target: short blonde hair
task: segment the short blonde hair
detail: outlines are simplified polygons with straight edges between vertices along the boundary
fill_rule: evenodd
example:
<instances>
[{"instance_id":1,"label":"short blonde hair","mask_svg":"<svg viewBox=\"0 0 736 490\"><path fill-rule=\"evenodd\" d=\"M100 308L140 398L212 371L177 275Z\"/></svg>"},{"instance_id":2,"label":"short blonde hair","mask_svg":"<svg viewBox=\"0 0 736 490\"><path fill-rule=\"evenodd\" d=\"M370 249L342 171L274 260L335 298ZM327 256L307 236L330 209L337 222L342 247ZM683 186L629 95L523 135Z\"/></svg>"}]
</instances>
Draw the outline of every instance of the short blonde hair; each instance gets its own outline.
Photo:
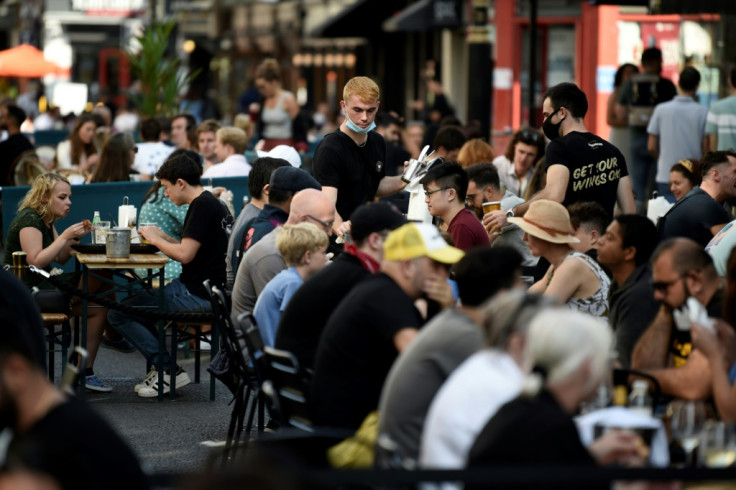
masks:
<instances>
[{"instance_id":1,"label":"short blonde hair","mask_svg":"<svg viewBox=\"0 0 736 490\"><path fill-rule=\"evenodd\" d=\"M234 126L243 130L246 134L249 140L251 138L254 130L253 122L249 114L239 113L234 117L233 124Z\"/></svg>"},{"instance_id":2,"label":"short blonde hair","mask_svg":"<svg viewBox=\"0 0 736 490\"><path fill-rule=\"evenodd\" d=\"M347 102L351 96L355 95L363 102L370 102L379 100L380 96L380 90L377 84L370 78L362 76L351 78L345 85L343 92L343 100Z\"/></svg>"},{"instance_id":3,"label":"short blonde hair","mask_svg":"<svg viewBox=\"0 0 736 490\"><path fill-rule=\"evenodd\" d=\"M279 252L286 262L287 266L301 266L304 255L307 251L314 252L326 248L328 244L328 235L313 223L302 222L294 225L283 225L280 230L276 238L276 245Z\"/></svg>"},{"instance_id":4,"label":"short blonde hair","mask_svg":"<svg viewBox=\"0 0 736 490\"><path fill-rule=\"evenodd\" d=\"M58 183L65 183L70 185L69 181L62 176L54 173L46 173L36 177L30 189L18 206L18 211L28 208L35 210L40 216L44 222L53 222L59 218L54 216L51 210L51 194Z\"/></svg>"},{"instance_id":5,"label":"short blonde hair","mask_svg":"<svg viewBox=\"0 0 736 490\"><path fill-rule=\"evenodd\" d=\"M224 127L217 129L216 136L223 145L229 144L233 149L236 154L242 154L246 151L248 137L242 129L232 126Z\"/></svg>"}]
</instances>

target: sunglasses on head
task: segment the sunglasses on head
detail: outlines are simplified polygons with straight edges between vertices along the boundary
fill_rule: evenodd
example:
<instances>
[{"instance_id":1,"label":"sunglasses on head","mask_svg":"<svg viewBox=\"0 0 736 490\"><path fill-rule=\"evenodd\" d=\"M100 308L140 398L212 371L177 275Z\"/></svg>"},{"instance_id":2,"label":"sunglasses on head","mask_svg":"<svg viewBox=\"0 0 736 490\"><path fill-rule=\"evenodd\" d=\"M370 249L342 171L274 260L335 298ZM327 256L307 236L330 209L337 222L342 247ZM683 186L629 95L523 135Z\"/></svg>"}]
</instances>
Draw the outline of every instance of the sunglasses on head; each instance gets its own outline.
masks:
<instances>
[{"instance_id":1,"label":"sunglasses on head","mask_svg":"<svg viewBox=\"0 0 736 490\"><path fill-rule=\"evenodd\" d=\"M543 137L538 133L530 130L525 129L520 132L520 140L525 141L530 141L534 144L538 144L543 141Z\"/></svg>"}]
</instances>

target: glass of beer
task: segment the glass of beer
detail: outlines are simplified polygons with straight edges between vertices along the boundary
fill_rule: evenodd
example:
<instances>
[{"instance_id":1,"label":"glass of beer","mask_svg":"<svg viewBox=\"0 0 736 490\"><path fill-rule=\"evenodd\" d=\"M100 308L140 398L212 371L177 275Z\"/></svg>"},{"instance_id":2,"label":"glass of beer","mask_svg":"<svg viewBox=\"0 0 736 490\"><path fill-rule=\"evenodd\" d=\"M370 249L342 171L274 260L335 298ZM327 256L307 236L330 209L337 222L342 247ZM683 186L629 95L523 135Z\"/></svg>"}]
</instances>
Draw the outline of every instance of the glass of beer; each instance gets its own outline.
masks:
<instances>
[{"instance_id":1,"label":"glass of beer","mask_svg":"<svg viewBox=\"0 0 736 490\"><path fill-rule=\"evenodd\" d=\"M150 222L142 222L138 225L140 229L142 227L152 226L156 226L156 223ZM144 244L148 244L151 243L147 240L139 233L141 243Z\"/></svg>"},{"instance_id":2,"label":"glass of beer","mask_svg":"<svg viewBox=\"0 0 736 490\"><path fill-rule=\"evenodd\" d=\"M489 213L493 211L497 211L501 210L501 201L492 201L490 202L486 202L482 203L482 209L484 215ZM496 235L500 234L500 229L497 227L490 232Z\"/></svg>"}]
</instances>

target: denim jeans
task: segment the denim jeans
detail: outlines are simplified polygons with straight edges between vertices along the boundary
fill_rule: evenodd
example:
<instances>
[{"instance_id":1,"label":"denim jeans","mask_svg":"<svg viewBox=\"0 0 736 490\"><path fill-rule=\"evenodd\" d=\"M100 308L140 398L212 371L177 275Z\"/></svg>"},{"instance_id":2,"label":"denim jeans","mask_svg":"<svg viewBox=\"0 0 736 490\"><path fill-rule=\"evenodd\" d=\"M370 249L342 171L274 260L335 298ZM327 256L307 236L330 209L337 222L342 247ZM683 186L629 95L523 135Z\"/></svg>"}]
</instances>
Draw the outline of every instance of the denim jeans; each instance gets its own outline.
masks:
<instances>
[{"instance_id":1,"label":"denim jeans","mask_svg":"<svg viewBox=\"0 0 736 490\"><path fill-rule=\"evenodd\" d=\"M653 186L655 174L657 169L656 161L649 153L647 149L647 143L648 135L645 131L630 129L631 141L630 153L632 162L628 165L632 188L637 209L638 214L645 214L646 205L650 196L650 190Z\"/></svg>"},{"instance_id":2,"label":"denim jeans","mask_svg":"<svg viewBox=\"0 0 736 490\"><path fill-rule=\"evenodd\" d=\"M168 367L170 360L169 352L165 352L163 359L159 359L159 343L155 319L134 314L125 311L111 309L108 313L108 320L111 325L143 354L147 361L157 366L159 370ZM189 293L187 289L177 278L164 287L164 310L175 312L211 312L211 302ZM152 311L158 309L159 303L159 289L147 290L125 299L122 303L128 306L150 306Z\"/></svg>"},{"instance_id":3,"label":"denim jeans","mask_svg":"<svg viewBox=\"0 0 736 490\"><path fill-rule=\"evenodd\" d=\"M668 202L674 204L676 201L674 194L670 190L670 183L664 183L656 182L658 195L666 198Z\"/></svg>"}]
</instances>

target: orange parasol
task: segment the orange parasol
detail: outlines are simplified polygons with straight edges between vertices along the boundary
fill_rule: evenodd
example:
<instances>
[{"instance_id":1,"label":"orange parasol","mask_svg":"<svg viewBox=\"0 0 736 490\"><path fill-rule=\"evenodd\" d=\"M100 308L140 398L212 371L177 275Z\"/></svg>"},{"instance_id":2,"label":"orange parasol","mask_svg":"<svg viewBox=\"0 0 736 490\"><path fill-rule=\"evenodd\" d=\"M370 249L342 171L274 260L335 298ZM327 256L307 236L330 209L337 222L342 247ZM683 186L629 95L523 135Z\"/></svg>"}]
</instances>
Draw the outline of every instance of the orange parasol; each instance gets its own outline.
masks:
<instances>
[{"instance_id":1,"label":"orange parasol","mask_svg":"<svg viewBox=\"0 0 736 490\"><path fill-rule=\"evenodd\" d=\"M0 51L0 76L11 77L39 78L49 74L56 74L61 75L68 74L69 70L61 67L45 59L42 51L28 44L21 44L21 45L5 50Z\"/></svg>"}]
</instances>

